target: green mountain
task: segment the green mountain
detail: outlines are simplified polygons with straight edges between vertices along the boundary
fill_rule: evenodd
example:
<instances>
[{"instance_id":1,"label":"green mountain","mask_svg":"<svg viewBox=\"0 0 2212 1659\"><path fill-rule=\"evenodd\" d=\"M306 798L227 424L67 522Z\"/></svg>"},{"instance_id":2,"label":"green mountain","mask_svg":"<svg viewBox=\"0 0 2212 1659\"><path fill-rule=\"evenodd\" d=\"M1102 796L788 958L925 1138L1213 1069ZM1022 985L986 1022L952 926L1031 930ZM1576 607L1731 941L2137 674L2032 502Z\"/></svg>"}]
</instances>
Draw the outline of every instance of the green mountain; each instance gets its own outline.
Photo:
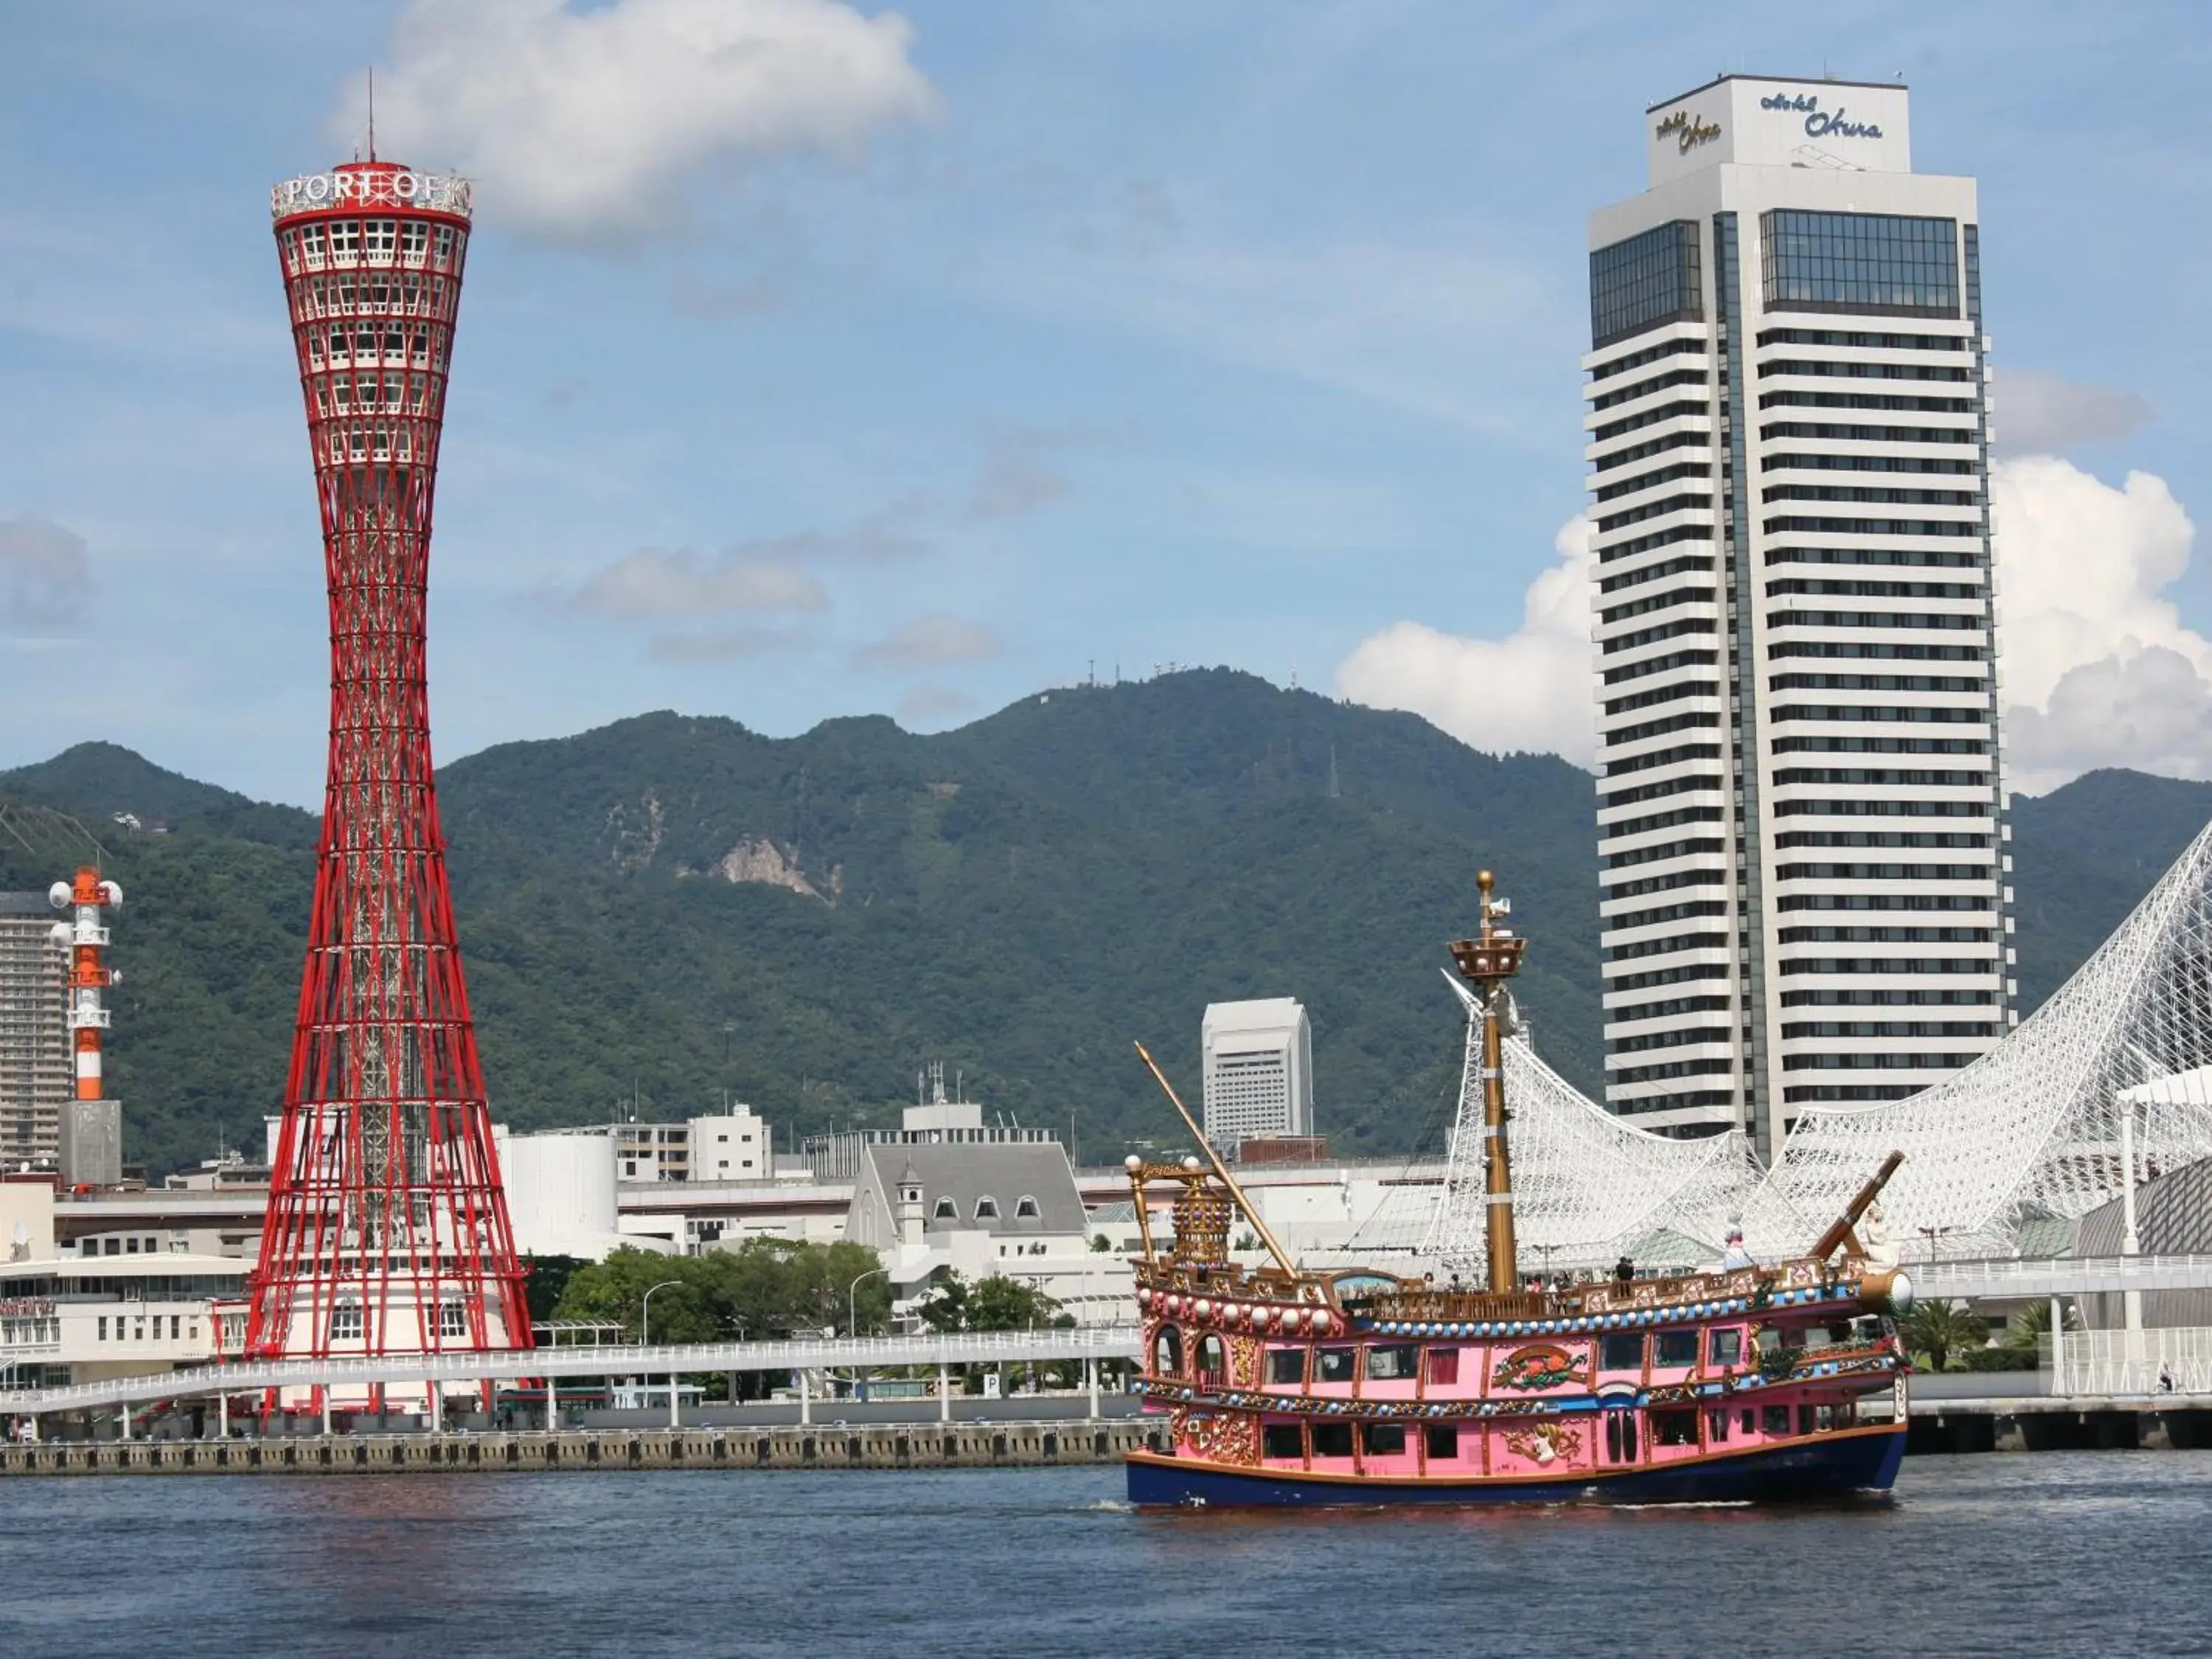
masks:
<instances>
[{"instance_id":1,"label":"green mountain","mask_svg":"<svg viewBox=\"0 0 2212 1659\"><path fill-rule=\"evenodd\" d=\"M1128 1047L1142 1037L1177 1080L1195 1089L1199 1017L1209 1000L1295 994L1312 1014L1322 1128L1346 1152L1399 1152L1439 1143L1458 1062L1456 1007L1438 977L1445 939L1470 925L1475 869L1494 866L1533 945L1520 998L1544 1053L1585 1089L1600 1075L1593 793L1589 775L1551 756L1482 756L1413 716L1352 707L1223 670L1034 696L955 732L915 736L880 717L830 721L795 739L766 739L729 720L653 714L563 740L503 745L446 767L439 781L470 987L496 1115L523 1127L604 1120L633 1098L645 1115L681 1115L730 1097L749 1100L786 1134L893 1120L919 1065L942 1059L990 1109L1072 1132L1088 1157L1171 1133L1171 1120ZM88 745L0 777L0 796L70 810L99 833L127 896L114 951L125 971L111 1062L135 1158L167 1170L254 1134L281 1095L312 877L313 816L180 778L112 745ZM2212 787L2102 772L2015 810L2022 991L2039 999L2087 952L2212 811ZM0 884L42 887L64 871L0 842ZM167 830L122 829L118 811Z\"/></svg>"}]
</instances>

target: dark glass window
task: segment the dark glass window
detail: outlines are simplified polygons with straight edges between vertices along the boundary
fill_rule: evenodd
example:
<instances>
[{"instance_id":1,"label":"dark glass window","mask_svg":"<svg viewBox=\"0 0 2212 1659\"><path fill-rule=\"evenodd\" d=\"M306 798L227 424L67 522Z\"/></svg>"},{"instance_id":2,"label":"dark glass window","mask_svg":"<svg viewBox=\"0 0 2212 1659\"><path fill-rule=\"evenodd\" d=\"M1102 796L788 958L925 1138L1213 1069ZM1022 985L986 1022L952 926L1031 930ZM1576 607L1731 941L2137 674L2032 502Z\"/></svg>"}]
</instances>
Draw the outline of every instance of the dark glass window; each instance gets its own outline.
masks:
<instances>
[{"instance_id":1,"label":"dark glass window","mask_svg":"<svg viewBox=\"0 0 2212 1659\"><path fill-rule=\"evenodd\" d=\"M1742 1332L1736 1328L1712 1331L1710 1340L1710 1363L1715 1369L1733 1366L1740 1362L1741 1352Z\"/></svg>"},{"instance_id":2,"label":"dark glass window","mask_svg":"<svg viewBox=\"0 0 2212 1659\"><path fill-rule=\"evenodd\" d=\"M1809 1404L1802 1404L1797 1407L1797 1431L1801 1434L1810 1434L1815 1431L1817 1425L1816 1407Z\"/></svg>"},{"instance_id":3,"label":"dark glass window","mask_svg":"<svg viewBox=\"0 0 2212 1659\"><path fill-rule=\"evenodd\" d=\"M1703 319L1699 228L1693 221L1675 221L1590 253L1589 259L1593 349L1669 322Z\"/></svg>"},{"instance_id":4,"label":"dark glass window","mask_svg":"<svg viewBox=\"0 0 2212 1659\"><path fill-rule=\"evenodd\" d=\"M1607 1370L1640 1370L1644 1363L1644 1339L1642 1333L1610 1333L1602 1337L1601 1351L1601 1369Z\"/></svg>"},{"instance_id":5,"label":"dark glass window","mask_svg":"<svg viewBox=\"0 0 2212 1659\"><path fill-rule=\"evenodd\" d=\"M1698 1443L1696 1412L1691 1408L1653 1411L1650 1417L1651 1440L1654 1446L1693 1446Z\"/></svg>"},{"instance_id":6,"label":"dark glass window","mask_svg":"<svg viewBox=\"0 0 2212 1659\"><path fill-rule=\"evenodd\" d=\"M1455 1459L1459 1454L1459 1429L1457 1425L1427 1425L1424 1430L1425 1456L1431 1461Z\"/></svg>"},{"instance_id":7,"label":"dark glass window","mask_svg":"<svg viewBox=\"0 0 2212 1659\"><path fill-rule=\"evenodd\" d=\"M1198 1369L1201 1381L1218 1384L1224 1379L1225 1373L1225 1348L1219 1335L1209 1334L1200 1339L1198 1352Z\"/></svg>"},{"instance_id":8,"label":"dark glass window","mask_svg":"<svg viewBox=\"0 0 2212 1659\"><path fill-rule=\"evenodd\" d=\"M1960 293L1956 221L1946 219L1777 209L1761 216L1761 254L1765 304L1769 309L1869 312L1906 315L1954 317L1960 315Z\"/></svg>"},{"instance_id":9,"label":"dark glass window","mask_svg":"<svg viewBox=\"0 0 2212 1659\"><path fill-rule=\"evenodd\" d=\"M1349 1423L1316 1423L1311 1425L1312 1453L1316 1457L1330 1456L1349 1457L1352 1451L1352 1429Z\"/></svg>"},{"instance_id":10,"label":"dark glass window","mask_svg":"<svg viewBox=\"0 0 2212 1659\"><path fill-rule=\"evenodd\" d=\"M1680 1368L1697 1364L1698 1333L1693 1329L1661 1331L1656 1334L1654 1366Z\"/></svg>"},{"instance_id":11,"label":"dark glass window","mask_svg":"<svg viewBox=\"0 0 2212 1659\"><path fill-rule=\"evenodd\" d=\"M1268 1358L1268 1380L1272 1385L1297 1385L1304 1380L1305 1352L1302 1349L1271 1350Z\"/></svg>"},{"instance_id":12,"label":"dark glass window","mask_svg":"<svg viewBox=\"0 0 2212 1659\"><path fill-rule=\"evenodd\" d=\"M1708 1439L1712 1442L1723 1442L1729 1439L1730 1432L1730 1412L1724 1408L1710 1410L1708 1413Z\"/></svg>"},{"instance_id":13,"label":"dark glass window","mask_svg":"<svg viewBox=\"0 0 2212 1659\"><path fill-rule=\"evenodd\" d=\"M1321 1349L1318 1355L1317 1381L1323 1383L1347 1383L1352 1381L1355 1350L1348 1346Z\"/></svg>"},{"instance_id":14,"label":"dark glass window","mask_svg":"<svg viewBox=\"0 0 2212 1659\"><path fill-rule=\"evenodd\" d=\"M1179 1376L1182 1370L1182 1346L1181 1331L1176 1327L1168 1326L1161 1329L1156 1340L1154 1375L1163 1376Z\"/></svg>"},{"instance_id":15,"label":"dark glass window","mask_svg":"<svg viewBox=\"0 0 2212 1659\"><path fill-rule=\"evenodd\" d=\"M1263 1456L1271 1459L1303 1459L1304 1454L1303 1426L1295 1423L1267 1425L1263 1430Z\"/></svg>"},{"instance_id":16,"label":"dark glass window","mask_svg":"<svg viewBox=\"0 0 2212 1659\"><path fill-rule=\"evenodd\" d=\"M1367 1375L1370 1381L1411 1380L1416 1376L1419 1349L1413 1345L1393 1345L1373 1347L1368 1351Z\"/></svg>"},{"instance_id":17,"label":"dark glass window","mask_svg":"<svg viewBox=\"0 0 2212 1659\"><path fill-rule=\"evenodd\" d=\"M1790 1413L1788 1406L1768 1406L1762 1409L1761 1430L1765 1434L1787 1436L1790 1431Z\"/></svg>"},{"instance_id":18,"label":"dark glass window","mask_svg":"<svg viewBox=\"0 0 2212 1659\"><path fill-rule=\"evenodd\" d=\"M1370 1422L1364 1425L1362 1437L1364 1452L1372 1455L1401 1454L1406 1449L1405 1428L1401 1424Z\"/></svg>"}]
</instances>

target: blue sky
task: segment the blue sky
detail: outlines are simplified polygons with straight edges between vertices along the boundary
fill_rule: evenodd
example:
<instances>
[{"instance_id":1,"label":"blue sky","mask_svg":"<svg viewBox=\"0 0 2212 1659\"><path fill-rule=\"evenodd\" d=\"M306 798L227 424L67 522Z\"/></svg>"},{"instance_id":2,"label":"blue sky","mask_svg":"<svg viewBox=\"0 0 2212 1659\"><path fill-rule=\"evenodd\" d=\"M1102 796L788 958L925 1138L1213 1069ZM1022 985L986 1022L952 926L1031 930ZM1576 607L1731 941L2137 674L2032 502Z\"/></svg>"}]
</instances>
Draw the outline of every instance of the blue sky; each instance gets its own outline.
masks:
<instances>
[{"instance_id":1,"label":"blue sky","mask_svg":"<svg viewBox=\"0 0 2212 1659\"><path fill-rule=\"evenodd\" d=\"M2051 778L2097 760L2120 706L2191 711L2110 757L2201 776L2212 756L2212 594L2185 515L2209 501L2203 302L2212 276L2203 89L2212 78L2212 34L2197 6L1487 7L1468 3L924 3L852 17L824 0L619 0L581 9L611 49L583 51L556 0L440 0L417 6L81 2L10 9L0 99L0 765L105 737L200 777L305 805L319 796L326 678L321 569L306 441L266 215L266 186L349 154L362 65L380 65L380 149L422 167L472 166L481 182L440 488L432 599L433 703L440 758L668 707L789 734L830 715L883 711L930 730L1086 673L1219 662L1325 688L1364 642L1404 622L1478 642L1526 633L1583 495L1577 358L1585 343L1584 215L1642 186L1642 108L1725 69L1909 80L1917 167L1978 175L2000 429L2022 465L2012 485L2053 604L2083 561L2122 573L2127 594L2069 615L2071 643L2022 669L2046 702ZM656 50L756 25L824 48L799 71L672 89ZM1575 746L1573 718L1432 714L1484 747Z\"/></svg>"}]
</instances>

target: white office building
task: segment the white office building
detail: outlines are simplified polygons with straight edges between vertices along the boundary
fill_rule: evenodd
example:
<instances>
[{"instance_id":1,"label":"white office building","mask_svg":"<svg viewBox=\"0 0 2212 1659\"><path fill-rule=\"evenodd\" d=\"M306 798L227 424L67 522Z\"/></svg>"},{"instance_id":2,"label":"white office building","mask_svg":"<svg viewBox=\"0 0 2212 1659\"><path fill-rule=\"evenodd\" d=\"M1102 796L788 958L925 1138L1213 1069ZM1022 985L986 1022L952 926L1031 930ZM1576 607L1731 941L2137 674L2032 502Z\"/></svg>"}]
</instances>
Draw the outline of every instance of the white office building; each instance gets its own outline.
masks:
<instances>
[{"instance_id":1,"label":"white office building","mask_svg":"<svg viewBox=\"0 0 2212 1659\"><path fill-rule=\"evenodd\" d=\"M1313 1076L1310 1029L1304 1006L1292 998L1277 998L1208 1005L1202 1020L1203 1121L1206 1139L1218 1148L1232 1151L1245 1138L1310 1137L1314 1133Z\"/></svg>"},{"instance_id":2,"label":"white office building","mask_svg":"<svg viewBox=\"0 0 2212 1659\"><path fill-rule=\"evenodd\" d=\"M1595 535L1601 858L1608 1106L1652 1129L1690 1136L1741 1125L1769 1158L1802 1105L1894 1099L1920 1090L1988 1049L2014 1018L1987 477L1987 375L1974 180L1912 172L1904 87L1728 76L1646 112L1649 188L1590 218L1592 349L1583 359Z\"/></svg>"}]
</instances>

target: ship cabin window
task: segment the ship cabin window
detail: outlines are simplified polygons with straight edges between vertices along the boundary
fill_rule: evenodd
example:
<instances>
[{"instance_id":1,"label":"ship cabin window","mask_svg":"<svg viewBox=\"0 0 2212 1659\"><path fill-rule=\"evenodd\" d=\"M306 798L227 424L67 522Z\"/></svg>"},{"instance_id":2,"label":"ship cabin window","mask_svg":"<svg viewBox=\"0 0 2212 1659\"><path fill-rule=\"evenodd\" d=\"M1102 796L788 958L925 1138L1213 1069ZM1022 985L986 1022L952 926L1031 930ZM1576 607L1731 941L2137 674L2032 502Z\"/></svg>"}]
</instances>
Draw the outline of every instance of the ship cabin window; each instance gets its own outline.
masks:
<instances>
[{"instance_id":1,"label":"ship cabin window","mask_svg":"<svg viewBox=\"0 0 2212 1659\"><path fill-rule=\"evenodd\" d=\"M1644 1363L1644 1337L1641 1332L1630 1333L1617 1332L1605 1334L1601 1340L1600 1365L1603 1370L1641 1370Z\"/></svg>"},{"instance_id":2,"label":"ship cabin window","mask_svg":"<svg viewBox=\"0 0 2212 1659\"><path fill-rule=\"evenodd\" d=\"M1310 1425L1312 1452L1315 1457L1350 1457L1352 1451L1352 1428L1351 1424L1343 1422L1317 1422Z\"/></svg>"},{"instance_id":3,"label":"ship cabin window","mask_svg":"<svg viewBox=\"0 0 2212 1659\"><path fill-rule=\"evenodd\" d=\"M1217 1334L1208 1334L1200 1340L1197 1352L1198 1370L1200 1381L1218 1384L1225 1378L1225 1349L1221 1338Z\"/></svg>"},{"instance_id":4,"label":"ship cabin window","mask_svg":"<svg viewBox=\"0 0 2212 1659\"><path fill-rule=\"evenodd\" d=\"M1695 1409L1666 1409L1650 1413L1650 1436L1653 1445L1662 1447L1695 1447L1698 1443L1697 1419Z\"/></svg>"},{"instance_id":5,"label":"ship cabin window","mask_svg":"<svg viewBox=\"0 0 2212 1659\"><path fill-rule=\"evenodd\" d=\"M1708 1439L1712 1442L1723 1442L1729 1439L1730 1430L1730 1413L1725 1409L1714 1409L1708 1412Z\"/></svg>"},{"instance_id":6,"label":"ship cabin window","mask_svg":"<svg viewBox=\"0 0 2212 1659\"><path fill-rule=\"evenodd\" d=\"M1268 1459L1303 1460L1304 1455L1304 1426L1297 1423L1267 1424L1262 1431L1262 1455Z\"/></svg>"},{"instance_id":7,"label":"ship cabin window","mask_svg":"<svg viewBox=\"0 0 2212 1659\"><path fill-rule=\"evenodd\" d=\"M1710 1365L1716 1370L1736 1366L1741 1361L1742 1344L1742 1333L1740 1328L1731 1328L1711 1331L1709 1340Z\"/></svg>"},{"instance_id":8,"label":"ship cabin window","mask_svg":"<svg viewBox=\"0 0 2212 1659\"><path fill-rule=\"evenodd\" d=\"M1162 1376L1179 1376L1183 1370L1182 1334L1178 1327L1166 1326L1162 1328L1156 1339L1154 1374Z\"/></svg>"},{"instance_id":9,"label":"ship cabin window","mask_svg":"<svg viewBox=\"0 0 2212 1659\"><path fill-rule=\"evenodd\" d=\"M1271 1385L1297 1385L1304 1382L1306 1352L1301 1348L1272 1350L1268 1355L1267 1380Z\"/></svg>"},{"instance_id":10,"label":"ship cabin window","mask_svg":"<svg viewBox=\"0 0 2212 1659\"><path fill-rule=\"evenodd\" d=\"M1680 1368L1693 1366L1697 1362L1699 1334L1694 1329L1662 1330L1656 1334L1654 1364L1659 1368Z\"/></svg>"},{"instance_id":11,"label":"ship cabin window","mask_svg":"<svg viewBox=\"0 0 2212 1659\"><path fill-rule=\"evenodd\" d=\"M1808 1435L1815 1432L1818 1425L1816 1407L1810 1404L1800 1404L1796 1409L1796 1422L1797 1432L1802 1435Z\"/></svg>"},{"instance_id":12,"label":"ship cabin window","mask_svg":"<svg viewBox=\"0 0 2212 1659\"><path fill-rule=\"evenodd\" d=\"M1612 1410L1605 1413L1606 1426L1606 1449L1608 1461L1614 1462L1634 1462L1638 1455L1636 1419L1632 1412Z\"/></svg>"},{"instance_id":13,"label":"ship cabin window","mask_svg":"<svg viewBox=\"0 0 2212 1659\"><path fill-rule=\"evenodd\" d=\"M1348 1347L1328 1347L1318 1351L1316 1380L1322 1383L1348 1383L1353 1381L1355 1349Z\"/></svg>"},{"instance_id":14,"label":"ship cabin window","mask_svg":"<svg viewBox=\"0 0 2212 1659\"><path fill-rule=\"evenodd\" d=\"M1459 1454L1459 1429L1457 1425L1424 1425L1425 1452L1427 1459L1432 1462L1456 1459Z\"/></svg>"},{"instance_id":15,"label":"ship cabin window","mask_svg":"<svg viewBox=\"0 0 2212 1659\"><path fill-rule=\"evenodd\" d=\"M1410 1381L1416 1377L1419 1350L1415 1345L1390 1345L1371 1347L1367 1352L1367 1377L1372 1381Z\"/></svg>"},{"instance_id":16,"label":"ship cabin window","mask_svg":"<svg viewBox=\"0 0 2212 1659\"><path fill-rule=\"evenodd\" d=\"M1428 1383L1431 1386L1456 1386L1458 1380L1460 1352L1457 1348L1446 1347L1429 1349L1426 1356Z\"/></svg>"},{"instance_id":17,"label":"ship cabin window","mask_svg":"<svg viewBox=\"0 0 2212 1659\"><path fill-rule=\"evenodd\" d=\"M1406 1449L1406 1434L1404 1425L1397 1423L1370 1422L1362 1425L1363 1450L1370 1455L1385 1455L1401 1454Z\"/></svg>"},{"instance_id":18,"label":"ship cabin window","mask_svg":"<svg viewBox=\"0 0 2212 1659\"><path fill-rule=\"evenodd\" d=\"M1769 1436L1788 1436L1790 1431L1790 1414L1789 1407L1770 1405L1762 1408L1761 1431Z\"/></svg>"},{"instance_id":19,"label":"ship cabin window","mask_svg":"<svg viewBox=\"0 0 2212 1659\"><path fill-rule=\"evenodd\" d=\"M1747 1436L1754 1433L1755 1416L1755 1408L1748 1407L1741 1408L1740 1425L1741 1431Z\"/></svg>"}]
</instances>

